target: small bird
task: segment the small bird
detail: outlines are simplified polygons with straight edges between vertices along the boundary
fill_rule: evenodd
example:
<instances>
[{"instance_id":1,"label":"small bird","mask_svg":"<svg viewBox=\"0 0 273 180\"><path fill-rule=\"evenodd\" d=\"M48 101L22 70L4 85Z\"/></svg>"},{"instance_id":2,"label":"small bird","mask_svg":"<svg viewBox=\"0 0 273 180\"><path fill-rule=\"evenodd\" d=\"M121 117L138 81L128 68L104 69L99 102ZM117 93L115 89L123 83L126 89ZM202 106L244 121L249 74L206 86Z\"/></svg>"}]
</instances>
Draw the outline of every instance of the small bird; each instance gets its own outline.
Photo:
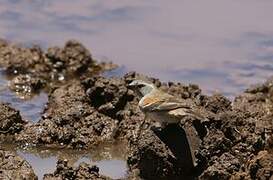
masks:
<instances>
[{"instance_id":1,"label":"small bird","mask_svg":"<svg viewBox=\"0 0 273 180\"><path fill-rule=\"evenodd\" d=\"M154 84L146 82L142 80L134 80L128 85L134 88L135 91L141 98L138 104L140 109L145 115L145 120L148 118L155 121L160 123L162 129L169 124L175 124L179 123L183 118L187 116L191 116L197 119L206 119L199 114L191 107L187 104L181 99L162 91L157 88Z\"/></svg>"},{"instance_id":2,"label":"small bird","mask_svg":"<svg viewBox=\"0 0 273 180\"><path fill-rule=\"evenodd\" d=\"M160 123L160 128L163 129L169 124L177 124L182 123L184 131L186 135L190 149L191 156L190 157L190 161L194 168L197 164L195 155L195 151L199 149L201 141L193 126L189 125L182 121L185 117L190 116L194 118L202 121L203 120L207 121L208 119L199 114L196 107L189 105L186 101L182 99L169 94L158 89L154 84L146 82L142 80L134 80L128 85L134 88L135 91L141 98L138 104L140 109L144 114L145 118L139 128L139 136L143 126L146 122L147 117L148 118L155 121Z\"/></svg>"}]
</instances>

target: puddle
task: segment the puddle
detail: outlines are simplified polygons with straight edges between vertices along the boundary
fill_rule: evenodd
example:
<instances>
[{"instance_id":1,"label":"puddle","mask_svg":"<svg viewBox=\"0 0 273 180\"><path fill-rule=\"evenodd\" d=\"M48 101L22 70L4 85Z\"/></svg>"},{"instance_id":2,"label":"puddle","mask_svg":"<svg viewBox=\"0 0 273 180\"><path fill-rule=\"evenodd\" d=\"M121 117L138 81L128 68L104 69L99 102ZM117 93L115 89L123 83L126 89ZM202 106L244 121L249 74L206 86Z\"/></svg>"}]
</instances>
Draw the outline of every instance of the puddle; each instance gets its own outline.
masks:
<instances>
[{"instance_id":1,"label":"puddle","mask_svg":"<svg viewBox=\"0 0 273 180\"><path fill-rule=\"evenodd\" d=\"M97 165L100 170L100 174L116 179L126 177L127 170L127 166L124 155L125 155L124 146L120 144L110 145L104 145L97 147L92 151L82 151L58 149L30 148L21 149L13 145L1 144L0 147L6 150L14 151L20 156L30 163L35 173L39 179L43 179L44 174L49 173L53 173L56 168L56 163L58 159L67 159L71 165L78 166L82 162L86 162L92 165ZM48 99L47 93L42 92L28 99L24 99L19 96L8 88L8 81L2 69L0 69L0 102L6 102L11 103L12 107L13 107L19 110L23 118L31 121L35 123L41 118L41 114ZM118 76L121 71L120 67L118 70L114 70L104 74L106 76ZM8 141L2 141L5 142L10 142Z\"/></svg>"},{"instance_id":2,"label":"puddle","mask_svg":"<svg viewBox=\"0 0 273 180\"><path fill-rule=\"evenodd\" d=\"M43 179L43 175L47 173L52 173L56 169L56 165L57 159L55 156L44 158L40 157L39 155L35 155L30 153L26 153L19 151L17 151L18 155L25 159L32 167L34 171L35 174L37 175L39 180L41 180Z\"/></svg>"},{"instance_id":3,"label":"puddle","mask_svg":"<svg viewBox=\"0 0 273 180\"><path fill-rule=\"evenodd\" d=\"M6 102L10 103L13 107L19 110L21 114L24 119L29 120L33 122L37 122L40 118L44 108L48 100L48 95L44 92L38 93L40 94L35 95L30 99L24 99L18 96L15 92L11 91L8 87L8 81L5 76L3 70L0 69L0 102Z\"/></svg>"},{"instance_id":4,"label":"puddle","mask_svg":"<svg viewBox=\"0 0 273 180\"><path fill-rule=\"evenodd\" d=\"M92 165L97 165L100 170L100 174L110 177L114 179L122 178L126 177L127 173L127 167L124 155L125 154L124 149L124 144L117 144L113 145L102 145L94 150L86 151L74 150L54 149L34 148L36 147L24 149L17 148L13 145L0 145L5 150L16 151L16 153L30 163L36 175L38 176L39 180L42 179L44 174L49 173L53 173L56 168L56 163L58 159L66 159L69 161L70 165L77 166L82 162L88 163Z\"/></svg>"},{"instance_id":5,"label":"puddle","mask_svg":"<svg viewBox=\"0 0 273 180\"><path fill-rule=\"evenodd\" d=\"M105 175L114 179L117 179L122 178L126 176L127 166L126 161L117 159L105 160L97 161L93 161L92 158L85 157L81 157L75 164L75 165L79 165L81 162L85 162L89 164L95 164L99 167L100 171L99 172L104 175Z\"/></svg>"}]
</instances>

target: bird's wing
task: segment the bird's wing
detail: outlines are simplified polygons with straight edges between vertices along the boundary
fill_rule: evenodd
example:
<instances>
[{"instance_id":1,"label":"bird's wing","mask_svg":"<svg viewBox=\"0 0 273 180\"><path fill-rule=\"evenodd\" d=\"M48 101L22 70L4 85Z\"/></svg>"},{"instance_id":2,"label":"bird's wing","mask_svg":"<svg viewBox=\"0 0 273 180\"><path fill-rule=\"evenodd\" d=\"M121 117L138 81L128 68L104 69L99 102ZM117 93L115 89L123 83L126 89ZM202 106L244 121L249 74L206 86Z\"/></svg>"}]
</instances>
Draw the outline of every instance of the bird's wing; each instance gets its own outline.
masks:
<instances>
[{"instance_id":1,"label":"bird's wing","mask_svg":"<svg viewBox=\"0 0 273 180\"><path fill-rule=\"evenodd\" d=\"M151 112L152 111L167 111L176 109L181 108L190 109L190 106L184 102L167 93L161 92L160 93L159 91L154 94L150 96L144 98L141 104L141 106L142 110Z\"/></svg>"},{"instance_id":2,"label":"bird's wing","mask_svg":"<svg viewBox=\"0 0 273 180\"><path fill-rule=\"evenodd\" d=\"M196 119L202 120L206 120L207 118L205 117L197 111L197 109L181 108L177 108L179 109L175 109L168 112L169 115L174 117L182 119L183 117L188 116L194 117Z\"/></svg>"},{"instance_id":3,"label":"bird's wing","mask_svg":"<svg viewBox=\"0 0 273 180\"><path fill-rule=\"evenodd\" d=\"M172 101L161 101L163 102L159 102L155 104L154 105L152 109L152 111L165 111L172 110L180 108L186 109L190 109L190 106L185 103Z\"/></svg>"}]
</instances>

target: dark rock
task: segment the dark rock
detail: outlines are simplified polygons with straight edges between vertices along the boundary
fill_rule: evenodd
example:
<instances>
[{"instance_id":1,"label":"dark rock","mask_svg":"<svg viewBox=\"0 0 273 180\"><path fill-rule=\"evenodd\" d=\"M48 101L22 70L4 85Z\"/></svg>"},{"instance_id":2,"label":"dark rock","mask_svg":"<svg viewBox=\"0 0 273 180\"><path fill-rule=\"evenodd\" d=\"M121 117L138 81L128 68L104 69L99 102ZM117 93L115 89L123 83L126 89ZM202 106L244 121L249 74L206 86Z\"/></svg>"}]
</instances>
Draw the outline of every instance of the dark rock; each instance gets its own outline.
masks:
<instances>
[{"instance_id":1,"label":"dark rock","mask_svg":"<svg viewBox=\"0 0 273 180\"><path fill-rule=\"evenodd\" d=\"M143 119L143 115L140 111L138 107L138 100L135 96L132 90L127 88L128 84L126 83L126 79L122 78L112 78L96 77L92 77L94 78L89 78L83 81L82 83L85 88L91 106L97 110L100 113L107 116L112 119L118 121L118 128L116 129L115 136L116 138L125 139L130 139L134 137L138 133L140 125Z\"/></svg>"},{"instance_id":2,"label":"dark rock","mask_svg":"<svg viewBox=\"0 0 273 180\"><path fill-rule=\"evenodd\" d=\"M12 152L0 150L0 179L9 179L36 180L38 179L29 163L23 159Z\"/></svg>"},{"instance_id":3,"label":"dark rock","mask_svg":"<svg viewBox=\"0 0 273 180\"><path fill-rule=\"evenodd\" d=\"M17 142L23 143L30 143L44 145L57 145L80 148L85 148L90 147L93 145L112 140L113 134L117 126L117 122L109 117L99 113L90 106L89 104L83 88L78 82L59 87L50 93L48 104L42 119L36 124L28 126L19 134L16 137Z\"/></svg>"},{"instance_id":4,"label":"dark rock","mask_svg":"<svg viewBox=\"0 0 273 180\"><path fill-rule=\"evenodd\" d=\"M49 71L49 66L45 65L45 61L43 53L41 49L37 46L31 47L33 48L25 48L18 46L8 44L10 45L3 46L1 47L0 52L0 65L5 68L6 68L8 74L12 74L31 73L43 73Z\"/></svg>"},{"instance_id":5,"label":"dark rock","mask_svg":"<svg viewBox=\"0 0 273 180\"><path fill-rule=\"evenodd\" d=\"M171 125L160 131L154 130L154 132L148 129L142 132L139 137L134 139L135 140L130 141L130 149L128 157L127 162L131 171L139 170L139 174L141 178L148 179L168 179L189 178L190 180L194 167L194 161L192 157L191 152L190 146L185 131L180 127L176 125Z\"/></svg>"},{"instance_id":6,"label":"dark rock","mask_svg":"<svg viewBox=\"0 0 273 180\"><path fill-rule=\"evenodd\" d=\"M133 101L134 97L132 90L129 90L126 85L124 80L116 78L108 79L101 77L94 77L84 81L84 85L86 89L86 92L90 100L91 105L96 108L99 112L104 114L112 118L122 120L120 119L124 119L122 110L123 111L128 102Z\"/></svg>"},{"instance_id":7,"label":"dark rock","mask_svg":"<svg viewBox=\"0 0 273 180\"><path fill-rule=\"evenodd\" d=\"M249 162L248 167L249 173L252 179L266 180L269 179L273 178L273 154L268 152L269 151L260 151L256 157Z\"/></svg>"},{"instance_id":8,"label":"dark rock","mask_svg":"<svg viewBox=\"0 0 273 180\"><path fill-rule=\"evenodd\" d=\"M201 179L208 180L221 179L226 180L230 179L231 175L239 171L241 165L238 159L232 155L228 153L224 153L217 159L213 162L213 164L206 169L199 178Z\"/></svg>"},{"instance_id":9,"label":"dark rock","mask_svg":"<svg viewBox=\"0 0 273 180\"><path fill-rule=\"evenodd\" d=\"M207 100L204 105L206 109L212 112L216 113L225 111L230 110L231 110L231 101L230 101L225 97L222 95L218 94L214 94L213 96L207 98Z\"/></svg>"},{"instance_id":10,"label":"dark rock","mask_svg":"<svg viewBox=\"0 0 273 180\"><path fill-rule=\"evenodd\" d=\"M94 62L89 51L80 43L79 42L74 40L67 41L63 49L58 47L53 47L48 49L47 53L45 54L46 56L49 60L49 64L53 67L58 71L62 72L65 68L67 74L81 74L85 72L88 68L90 66L94 63Z\"/></svg>"},{"instance_id":11,"label":"dark rock","mask_svg":"<svg viewBox=\"0 0 273 180\"><path fill-rule=\"evenodd\" d=\"M267 148L271 148L272 144L271 142L273 129L272 122L272 84L269 80L265 83L248 90L246 92L235 98L232 108L227 108L222 111L214 111L216 114L215 118L207 122L208 132L209 132L203 139L202 144L200 149L198 158L204 158L205 162L203 167L204 171L200 177L204 179L216 179L220 178L231 179L256 179L260 177L263 178L263 175L255 176L259 169L264 170L257 162L259 158L264 157L260 154ZM230 171L226 164L231 161L227 159L222 160L222 156L228 153L229 157L232 153L232 159L236 159L241 166L240 169ZM272 168L266 160L267 172L271 172ZM271 153L266 153L270 156L264 155L270 160ZM269 174L263 179L269 179ZM250 161L252 165L247 165Z\"/></svg>"},{"instance_id":12,"label":"dark rock","mask_svg":"<svg viewBox=\"0 0 273 180\"><path fill-rule=\"evenodd\" d=\"M17 133L23 129L24 124L26 124L26 122L22 120L19 111L16 110L12 108L9 104L5 103L0 103L0 135L1 133L6 134L12 134Z\"/></svg>"}]
</instances>

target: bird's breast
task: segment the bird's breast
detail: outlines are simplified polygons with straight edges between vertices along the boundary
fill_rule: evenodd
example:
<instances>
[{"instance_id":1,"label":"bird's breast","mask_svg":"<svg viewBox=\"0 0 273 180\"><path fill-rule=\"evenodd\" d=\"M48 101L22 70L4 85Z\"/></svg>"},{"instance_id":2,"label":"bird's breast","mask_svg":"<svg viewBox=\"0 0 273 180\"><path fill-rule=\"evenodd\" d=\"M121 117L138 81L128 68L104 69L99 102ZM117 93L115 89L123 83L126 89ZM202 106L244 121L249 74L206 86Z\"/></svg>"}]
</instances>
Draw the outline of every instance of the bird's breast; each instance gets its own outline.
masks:
<instances>
[{"instance_id":1,"label":"bird's breast","mask_svg":"<svg viewBox=\"0 0 273 180\"><path fill-rule=\"evenodd\" d=\"M149 118L154 121L158 121L157 122L170 124L175 123L177 123L181 120L173 116L170 116L168 113L168 111L163 111L165 112L146 112L146 114L148 117Z\"/></svg>"}]
</instances>

